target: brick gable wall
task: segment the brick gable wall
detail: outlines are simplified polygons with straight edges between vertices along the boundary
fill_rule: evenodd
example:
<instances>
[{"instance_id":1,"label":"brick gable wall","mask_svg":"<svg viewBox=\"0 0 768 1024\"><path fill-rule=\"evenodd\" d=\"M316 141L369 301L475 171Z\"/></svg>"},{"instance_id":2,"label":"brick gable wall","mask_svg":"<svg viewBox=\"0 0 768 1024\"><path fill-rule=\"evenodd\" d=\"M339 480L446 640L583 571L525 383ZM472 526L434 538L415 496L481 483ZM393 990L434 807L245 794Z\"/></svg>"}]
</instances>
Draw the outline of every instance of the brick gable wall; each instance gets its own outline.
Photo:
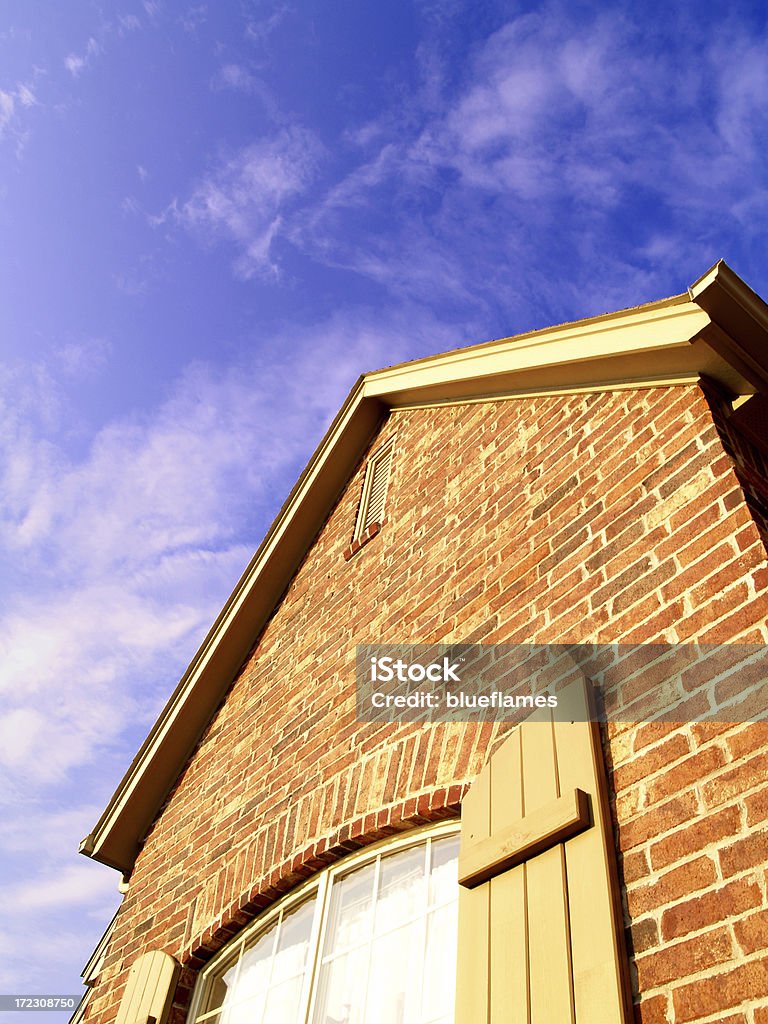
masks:
<instances>
[{"instance_id":1,"label":"brick gable wall","mask_svg":"<svg viewBox=\"0 0 768 1024\"><path fill-rule=\"evenodd\" d=\"M113 1021L129 964L145 949L164 948L184 963L172 1024L181 1024L196 968L255 914L302 878L363 843L427 820L457 815L463 793L508 727L499 724L375 725L354 721L354 644L362 642L614 642L766 640L766 551L703 392L694 386L562 396L393 412L371 448L397 435L384 527L347 561L365 464L360 464L158 817L136 864L87 1021ZM611 725L604 735L625 884L628 933L635 955L634 981L643 1022L721 1019L724 1008L739 1006L768 969L763 937L767 910L764 838L768 807L760 788L768 739L764 726L651 726Z\"/></svg>"}]
</instances>

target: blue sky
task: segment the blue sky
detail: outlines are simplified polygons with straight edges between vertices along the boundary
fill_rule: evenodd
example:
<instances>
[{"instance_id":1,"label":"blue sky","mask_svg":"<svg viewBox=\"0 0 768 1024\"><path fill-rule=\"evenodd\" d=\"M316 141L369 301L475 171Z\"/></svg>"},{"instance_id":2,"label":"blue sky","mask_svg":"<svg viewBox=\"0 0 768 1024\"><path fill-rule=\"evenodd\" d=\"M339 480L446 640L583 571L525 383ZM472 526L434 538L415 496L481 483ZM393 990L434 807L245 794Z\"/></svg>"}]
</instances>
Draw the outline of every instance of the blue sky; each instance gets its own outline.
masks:
<instances>
[{"instance_id":1,"label":"blue sky","mask_svg":"<svg viewBox=\"0 0 768 1024\"><path fill-rule=\"evenodd\" d=\"M117 905L117 874L76 853L331 418L360 372L464 344L615 309L682 291L720 256L765 296L768 126L768 30L765 4L417 2L184 2L3 0L0 15L0 790L4 824L0 832L0 992L77 992L80 970Z\"/></svg>"}]
</instances>

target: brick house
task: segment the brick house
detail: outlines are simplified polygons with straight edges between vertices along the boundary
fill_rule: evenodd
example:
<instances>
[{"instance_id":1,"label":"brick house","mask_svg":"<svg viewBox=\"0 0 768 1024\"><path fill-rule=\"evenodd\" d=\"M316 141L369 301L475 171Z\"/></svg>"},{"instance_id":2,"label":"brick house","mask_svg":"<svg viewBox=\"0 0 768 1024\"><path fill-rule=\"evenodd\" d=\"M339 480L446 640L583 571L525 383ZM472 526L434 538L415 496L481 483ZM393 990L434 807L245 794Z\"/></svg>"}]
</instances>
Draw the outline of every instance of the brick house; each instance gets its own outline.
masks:
<instances>
[{"instance_id":1,"label":"brick house","mask_svg":"<svg viewBox=\"0 0 768 1024\"><path fill-rule=\"evenodd\" d=\"M601 644L766 644L768 526L768 307L722 262L684 294L629 310L463 349L364 375L350 394L81 852L123 872L123 904L86 974L88 995L75 1017L90 1024L293 1022L619 1022L726 1021L730 1024L768 1024L768 863L765 722L696 720L553 723L540 713L516 728L502 721L364 722L355 713L356 643Z\"/></svg>"}]
</instances>

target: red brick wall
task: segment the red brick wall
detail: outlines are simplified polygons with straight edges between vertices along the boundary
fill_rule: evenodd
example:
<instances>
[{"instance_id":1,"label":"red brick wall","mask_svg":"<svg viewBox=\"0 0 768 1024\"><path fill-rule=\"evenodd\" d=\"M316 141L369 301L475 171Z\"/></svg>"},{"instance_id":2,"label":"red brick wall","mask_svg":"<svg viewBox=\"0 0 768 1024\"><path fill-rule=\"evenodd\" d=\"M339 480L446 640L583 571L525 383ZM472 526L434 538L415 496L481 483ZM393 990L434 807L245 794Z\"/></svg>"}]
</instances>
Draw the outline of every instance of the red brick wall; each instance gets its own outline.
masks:
<instances>
[{"instance_id":1,"label":"red brick wall","mask_svg":"<svg viewBox=\"0 0 768 1024\"><path fill-rule=\"evenodd\" d=\"M174 1016L180 1023L196 967L263 907L301 878L352 848L419 822L458 813L461 796L506 728L494 724L374 725L354 721L354 643L458 640L469 642L766 641L766 553L703 394L696 386L553 397L399 412L390 416L375 443L397 434L384 528L349 561L344 558L352 533L364 467L361 463L159 816L139 857L87 1020L111 1022L132 959L149 948L163 948L185 963ZM758 789L768 737L762 727L653 727L613 726L605 736L626 885L627 920L636 955L636 983L645 1022L701 1019L703 1007L738 1006L768 968L761 952L767 904L762 839L768 805Z\"/></svg>"}]
</instances>

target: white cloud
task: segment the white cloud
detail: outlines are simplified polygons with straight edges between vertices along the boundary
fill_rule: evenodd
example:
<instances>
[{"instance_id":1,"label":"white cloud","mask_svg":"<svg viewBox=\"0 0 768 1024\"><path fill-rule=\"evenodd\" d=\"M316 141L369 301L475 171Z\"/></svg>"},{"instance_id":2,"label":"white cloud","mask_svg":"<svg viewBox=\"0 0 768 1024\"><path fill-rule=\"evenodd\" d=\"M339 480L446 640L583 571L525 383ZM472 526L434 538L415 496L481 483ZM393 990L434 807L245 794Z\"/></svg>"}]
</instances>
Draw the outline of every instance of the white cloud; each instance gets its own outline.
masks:
<instances>
[{"instance_id":1,"label":"white cloud","mask_svg":"<svg viewBox=\"0 0 768 1024\"><path fill-rule=\"evenodd\" d=\"M93 37L89 37L83 54L70 53L64 60L64 65L73 77L77 78L89 64L92 58L102 52L102 45Z\"/></svg>"},{"instance_id":2,"label":"white cloud","mask_svg":"<svg viewBox=\"0 0 768 1024\"><path fill-rule=\"evenodd\" d=\"M286 213L279 231L320 261L370 276L402 300L467 304L494 316L501 307L523 312L525 328L667 292L670 281L700 270L701 262L724 254L709 248L710 238L758 241L766 210L764 156L768 140L768 37L737 23L708 34L692 19L660 40L648 37L629 13L607 10L576 17L565 5L549 3L509 21L457 63L437 44L420 47L422 89L344 138L365 154L323 196Z\"/></svg>"},{"instance_id":3,"label":"white cloud","mask_svg":"<svg viewBox=\"0 0 768 1024\"><path fill-rule=\"evenodd\" d=\"M24 814L6 816L0 838L0 849L3 853L40 854L41 836L45 835L47 856L54 858L63 857L68 864L72 862L69 852L76 849L78 843L97 819L103 808L95 804L81 804L59 809L43 807L32 802L26 806Z\"/></svg>"},{"instance_id":4,"label":"white cloud","mask_svg":"<svg viewBox=\"0 0 768 1024\"><path fill-rule=\"evenodd\" d=\"M0 903L3 913L3 923L0 932L0 989L6 991L54 991L80 996L75 969L82 967L118 904L117 877L114 871L77 856L78 845L101 809L94 805L75 804L65 809L58 809L49 803L26 800L22 806L4 809L4 825L0 839Z\"/></svg>"},{"instance_id":5,"label":"white cloud","mask_svg":"<svg viewBox=\"0 0 768 1024\"><path fill-rule=\"evenodd\" d=\"M13 96L6 92L0 90L0 136L13 118L15 106Z\"/></svg>"},{"instance_id":6,"label":"white cloud","mask_svg":"<svg viewBox=\"0 0 768 1024\"><path fill-rule=\"evenodd\" d=\"M293 200L304 193L314 176L323 151L318 139L305 129L294 127L281 130L274 136L249 145L221 164L198 184L188 201L173 207L173 214L188 229L207 242L220 236L235 242L239 255L234 265L239 276L246 278L260 274L276 274L279 267L273 256L272 245L282 226L281 211Z\"/></svg>"},{"instance_id":7,"label":"white cloud","mask_svg":"<svg viewBox=\"0 0 768 1024\"><path fill-rule=\"evenodd\" d=\"M75 77L78 77L86 65L86 60L84 57L73 54L69 54L64 61L64 65L69 72Z\"/></svg>"},{"instance_id":8,"label":"white cloud","mask_svg":"<svg viewBox=\"0 0 768 1024\"><path fill-rule=\"evenodd\" d=\"M75 377L81 379L88 377L105 365L112 350L112 346L108 340L103 338L90 338L65 343L58 348L53 357L55 363L61 370L66 377Z\"/></svg>"},{"instance_id":9,"label":"white cloud","mask_svg":"<svg viewBox=\"0 0 768 1024\"><path fill-rule=\"evenodd\" d=\"M141 27L140 19L134 14L123 14L118 16L118 32L122 35L139 30Z\"/></svg>"},{"instance_id":10,"label":"white cloud","mask_svg":"<svg viewBox=\"0 0 768 1024\"><path fill-rule=\"evenodd\" d=\"M91 864L84 860L47 876L37 877L12 887L5 885L0 890L2 894L2 904L6 912L21 913L43 909L53 909L81 904L94 898L112 899L116 886L116 877L113 872L107 873L94 871Z\"/></svg>"},{"instance_id":11,"label":"white cloud","mask_svg":"<svg viewBox=\"0 0 768 1024\"><path fill-rule=\"evenodd\" d=\"M240 65L231 63L221 66L212 81L213 88L224 89L224 88L246 93L252 93L256 87L256 81L249 71Z\"/></svg>"},{"instance_id":12,"label":"white cloud","mask_svg":"<svg viewBox=\"0 0 768 1024\"><path fill-rule=\"evenodd\" d=\"M0 89L0 140L7 139L15 143L15 154L17 159L21 158L30 133L27 124L28 118L24 116L30 109L40 105L30 83L18 82L13 92ZM37 75L40 69L35 69Z\"/></svg>"},{"instance_id":13,"label":"white cloud","mask_svg":"<svg viewBox=\"0 0 768 1024\"><path fill-rule=\"evenodd\" d=\"M266 18L249 20L246 26L246 37L254 43L264 44L291 12L291 6L282 3L274 9Z\"/></svg>"},{"instance_id":14,"label":"white cloud","mask_svg":"<svg viewBox=\"0 0 768 1024\"><path fill-rule=\"evenodd\" d=\"M40 864L40 844L58 838L47 830L47 822L40 822L42 830L37 836L38 846L31 859L24 860L22 871L10 873L6 867L0 887L0 904L4 910L2 931L0 935L0 988L5 991L18 991L21 983L23 991L56 992L78 997L82 994L69 961L74 951L81 950L81 967L104 931L119 902L116 889L118 877L112 870L76 857L76 846L70 847L71 855L64 860L52 859ZM63 963L70 969L63 972Z\"/></svg>"},{"instance_id":15,"label":"white cloud","mask_svg":"<svg viewBox=\"0 0 768 1024\"><path fill-rule=\"evenodd\" d=\"M180 23L185 32L193 33L207 21L207 4L197 4L189 7L179 18Z\"/></svg>"},{"instance_id":16,"label":"white cloud","mask_svg":"<svg viewBox=\"0 0 768 1024\"><path fill-rule=\"evenodd\" d=\"M17 83L16 96L23 107L29 107L37 105L38 102L34 93L30 86L24 83Z\"/></svg>"}]
</instances>

